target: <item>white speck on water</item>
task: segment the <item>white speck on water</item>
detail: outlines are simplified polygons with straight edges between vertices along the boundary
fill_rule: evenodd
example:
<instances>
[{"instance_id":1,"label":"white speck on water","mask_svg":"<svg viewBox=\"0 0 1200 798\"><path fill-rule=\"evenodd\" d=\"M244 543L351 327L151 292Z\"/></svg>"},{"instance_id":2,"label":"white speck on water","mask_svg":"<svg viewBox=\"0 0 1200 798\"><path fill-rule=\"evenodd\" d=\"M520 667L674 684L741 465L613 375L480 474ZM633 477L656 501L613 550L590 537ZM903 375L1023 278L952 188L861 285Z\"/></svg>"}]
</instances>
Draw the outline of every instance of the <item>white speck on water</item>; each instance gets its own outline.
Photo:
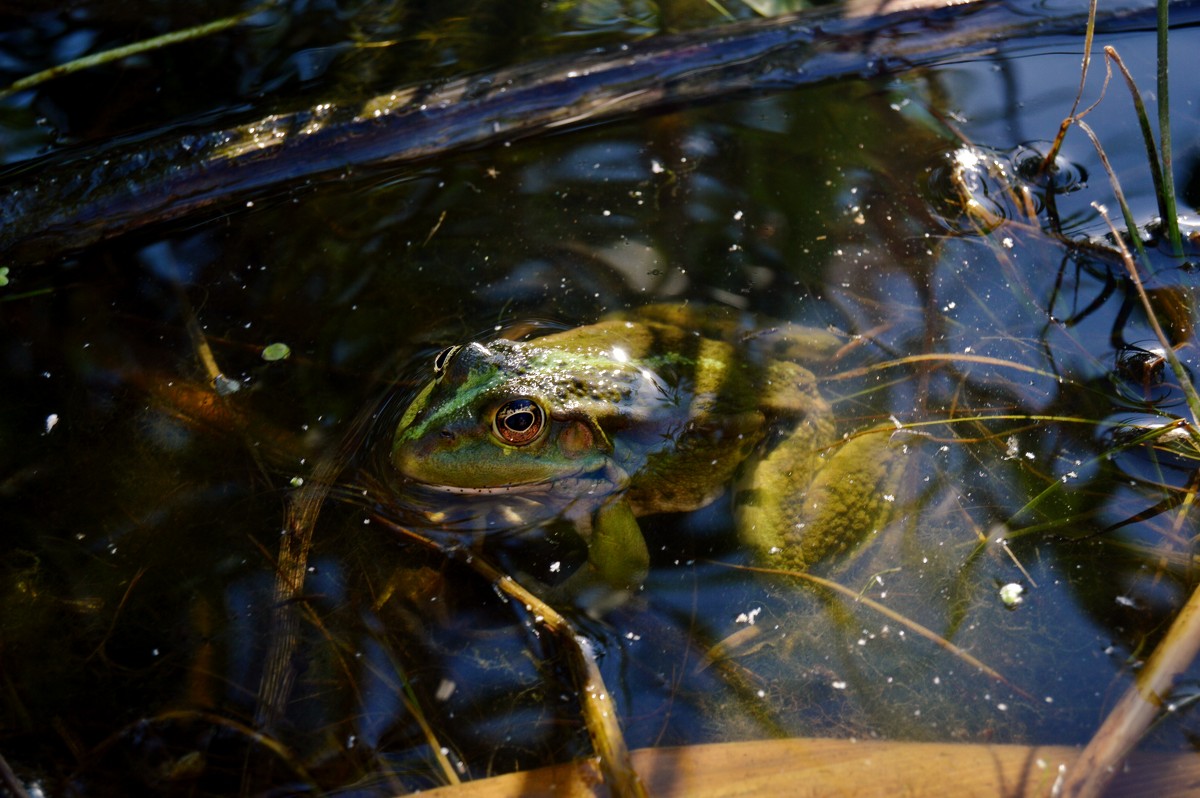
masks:
<instances>
[{"instance_id":1,"label":"white speck on water","mask_svg":"<svg viewBox=\"0 0 1200 798\"><path fill-rule=\"evenodd\" d=\"M556 573L560 572L561 568L561 561L556 561L550 564L549 569L551 573Z\"/></svg>"},{"instance_id":2,"label":"white speck on water","mask_svg":"<svg viewBox=\"0 0 1200 798\"><path fill-rule=\"evenodd\" d=\"M836 680L831 683L831 688L838 690L842 690L846 689L847 685L846 681Z\"/></svg>"},{"instance_id":3,"label":"white speck on water","mask_svg":"<svg viewBox=\"0 0 1200 798\"><path fill-rule=\"evenodd\" d=\"M60 418L57 413L50 413L45 420L44 434L49 434L59 422Z\"/></svg>"},{"instance_id":4,"label":"white speck on water","mask_svg":"<svg viewBox=\"0 0 1200 798\"><path fill-rule=\"evenodd\" d=\"M755 625L757 617L762 612L762 607L760 606L755 608L748 613L744 612L739 614L735 620L736 623L741 623L751 625Z\"/></svg>"},{"instance_id":5,"label":"white speck on water","mask_svg":"<svg viewBox=\"0 0 1200 798\"><path fill-rule=\"evenodd\" d=\"M980 160L978 156L974 151L967 147L960 147L954 154L954 160L957 165L964 170L977 168L980 164Z\"/></svg>"}]
</instances>

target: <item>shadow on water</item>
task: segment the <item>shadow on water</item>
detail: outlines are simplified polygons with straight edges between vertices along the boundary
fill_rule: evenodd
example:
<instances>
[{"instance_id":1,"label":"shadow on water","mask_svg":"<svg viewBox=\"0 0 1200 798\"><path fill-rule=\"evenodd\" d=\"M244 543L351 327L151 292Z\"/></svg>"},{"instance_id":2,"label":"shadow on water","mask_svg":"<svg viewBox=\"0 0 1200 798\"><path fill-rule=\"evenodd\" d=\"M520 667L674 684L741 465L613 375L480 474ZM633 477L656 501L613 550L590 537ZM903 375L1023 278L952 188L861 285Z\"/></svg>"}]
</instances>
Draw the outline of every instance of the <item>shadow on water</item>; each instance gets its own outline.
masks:
<instances>
[{"instance_id":1,"label":"shadow on water","mask_svg":"<svg viewBox=\"0 0 1200 798\"><path fill-rule=\"evenodd\" d=\"M847 345L813 369L842 434L890 423L907 428L919 453L898 483L890 521L850 554L812 569L901 617L793 577L730 567L766 564L741 545L729 494L698 510L642 516L651 569L640 592L599 617L572 616L592 640L631 748L785 736L1082 744L1193 590L1195 451L1164 438L1149 447L1137 435L1187 410L1092 202L1113 203L1094 149L1071 133L1049 184L1031 169L1067 112L1078 80L1079 38L1027 35L992 53L926 68L892 70L615 121L300 189L290 185L219 210L115 237L33 268L9 258L0 295L0 499L4 546L0 558L0 749L21 778L54 794L348 792L386 795L589 755L591 748L561 647L469 565L475 555L547 581L587 559L586 543L552 523L525 534L450 534L433 522L444 507L389 499L391 430L444 346L498 336L532 337L659 301L735 307L770 325L786 321L835 331ZM459 15L364 3L357 12L273 6L252 27L5 98L0 108L0 149L30 177L43 149L205 128L248 110L253 118L296 100L511 66L587 46L631 42L656 26L646 13L604 16L593 3L495 12L488 3L462 3ZM265 736L261 686L277 630L282 529L323 468L337 473L313 523L290 649L294 677ZM124 11L84 3L68 14L38 14L0 34L6 78L117 43ZM1154 194L1128 98L1112 89L1091 117L1140 222L1155 217ZM1159 259L1150 292L1185 365L1194 371L1194 255ZM1196 90L1180 81L1173 93L1180 185L1197 182ZM1191 751L1194 668L1178 684L1179 711L1150 734L1147 747ZM1145 88L1153 84L1154 32L1137 28L1107 33ZM238 391L216 394L196 353L201 339ZM440 550L381 529L378 512L427 533ZM151 5L142 37L192 23ZM997 671L1002 681L913 630L915 622ZM1194 50L1195 27L1179 27L1171 46ZM272 343L286 343L288 358L263 359Z\"/></svg>"}]
</instances>

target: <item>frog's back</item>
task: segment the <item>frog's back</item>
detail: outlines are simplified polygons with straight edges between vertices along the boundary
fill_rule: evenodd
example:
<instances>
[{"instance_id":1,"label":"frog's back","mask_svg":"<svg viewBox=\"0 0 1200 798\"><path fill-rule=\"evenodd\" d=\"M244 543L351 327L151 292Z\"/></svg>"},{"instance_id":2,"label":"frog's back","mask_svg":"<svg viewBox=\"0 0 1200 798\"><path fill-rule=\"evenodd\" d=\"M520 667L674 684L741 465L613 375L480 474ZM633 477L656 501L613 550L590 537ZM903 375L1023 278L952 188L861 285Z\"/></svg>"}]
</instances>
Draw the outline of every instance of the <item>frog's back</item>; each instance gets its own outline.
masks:
<instances>
[{"instance_id":1,"label":"frog's back","mask_svg":"<svg viewBox=\"0 0 1200 798\"><path fill-rule=\"evenodd\" d=\"M624 428L614 439L626 448L617 454L632 476L628 496L636 514L693 510L710 502L733 480L742 464L756 453L774 420L822 416L823 405L810 372L799 364L775 357L788 346L806 360L826 357L842 343L833 334L792 325L757 327L754 317L731 309L672 304L646 306L585 326L537 339L537 344L592 355L603 351L652 375L652 391L631 397L620 413Z\"/></svg>"}]
</instances>

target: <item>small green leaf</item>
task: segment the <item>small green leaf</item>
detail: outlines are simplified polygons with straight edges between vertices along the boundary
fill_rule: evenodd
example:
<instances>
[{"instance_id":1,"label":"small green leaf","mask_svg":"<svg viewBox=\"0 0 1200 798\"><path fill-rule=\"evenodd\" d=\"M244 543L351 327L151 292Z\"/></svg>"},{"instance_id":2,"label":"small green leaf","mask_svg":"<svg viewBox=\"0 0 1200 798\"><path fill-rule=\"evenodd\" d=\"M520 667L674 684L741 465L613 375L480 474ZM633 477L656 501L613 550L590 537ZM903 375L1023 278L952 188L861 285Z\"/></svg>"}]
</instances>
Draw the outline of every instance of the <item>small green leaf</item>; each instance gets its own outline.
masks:
<instances>
[{"instance_id":1,"label":"small green leaf","mask_svg":"<svg viewBox=\"0 0 1200 798\"><path fill-rule=\"evenodd\" d=\"M285 343L272 343L264 348L262 352L262 358L266 361L271 362L280 361L286 359L290 356L290 349Z\"/></svg>"},{"instance_id":2,"label":"small green leaf","mask_svg":"<svg viewBox=\"0 0 1200 798\"><path fill-rule=\"evenodd\" d=\"M0 267L0 287L8 286L9 282L8 276L9 272L9 267Z\"/></svg>"}]
</instances>

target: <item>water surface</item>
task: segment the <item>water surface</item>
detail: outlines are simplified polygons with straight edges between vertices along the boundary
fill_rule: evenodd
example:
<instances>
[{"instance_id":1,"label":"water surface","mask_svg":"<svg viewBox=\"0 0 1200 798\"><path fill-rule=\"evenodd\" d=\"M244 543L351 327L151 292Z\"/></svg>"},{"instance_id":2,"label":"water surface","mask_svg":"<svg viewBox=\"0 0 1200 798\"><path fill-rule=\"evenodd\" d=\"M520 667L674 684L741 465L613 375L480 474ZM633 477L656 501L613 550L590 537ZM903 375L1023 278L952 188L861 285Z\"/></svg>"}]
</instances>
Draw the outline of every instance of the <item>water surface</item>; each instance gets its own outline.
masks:
<instances>
[{"instance_id":1,"label":"water surface","mask_svg":"<svg viewBox=\"0 0 1200 798\"><path fill-rule=\"evenodd\" d=\"M1187 414L1174 379L1122 367L1158 345L1111 246L1080 246L1108 231L1093 203L1117 207L1096 150L1077 130L1068 134L1053 197L1028 173L1072 104L1083 40L1034 36L961 63L821 84L638 118L314 186L288 186L203 216L154 226L35 267L12 261L0 312L2 553L0 749L19 774L55 793L407 790L442 782L434 747L467 779L588 754L573 687L555 645L463 563L379 528L356 493L376 465L359 452L320 511L300 604L297 651L303 664L267 744L250 731L264 721L259 688L275 624L276 565L289 499L376 408L387 417L441 347L529 322L567 327L650 302L684 301L733 306L764 317L834 328L859 342L819 371L846 431L891 420L921 433L924 458L904 484L903 513L836 579L935 632L1005 676L1001 682L866 605L813 591L800 580L728 568L753 561L739 546L725 500L693 513L643 519L653 567L641 594L599 620L583 618L632 747L803 735L918 740L1083 744L1192 590L1194 456L1115 448L1114 427ZM36 165L37 152L263 114L301 98L453 75L644 35L652 19L563 16L530 5L483 17L340 14L321 8L274 10L237 32L68 79L3 100L3 158ZM7 77L119 42L120 15L98 5L7 24L0 40ZM1158 214L1129 94L1115 82L1089 118L1141 224ZM1194 261L1159 256L1148 285L1184 362L1194 369ZM1171 93L1181 211L1196 213L1198 94L1179 69ZM1154 32L1133 29L1098 41L1117 47L1144 91L1153 89ZM1192 750L1191 673L1179 683L1179 711L1151 732L1147 747ZM188 327L192 315L220 367L241 389L215 403ZM512 540L502 554L532 570L549 554ZM1175 53L1195 51L1194 27L1172 32ZM995 218L963 211L963 185ZM1021 604L1006 606L999 589L1013 582L1024 589ZM1003 188L1028 186L1033 217ZM262 348L282 341L288 359L266 362ZM1084 104L1098 97L1103 68L1088 78ZM161 12L143 26L192 24Z\"/></svg>"}]
</instances>

